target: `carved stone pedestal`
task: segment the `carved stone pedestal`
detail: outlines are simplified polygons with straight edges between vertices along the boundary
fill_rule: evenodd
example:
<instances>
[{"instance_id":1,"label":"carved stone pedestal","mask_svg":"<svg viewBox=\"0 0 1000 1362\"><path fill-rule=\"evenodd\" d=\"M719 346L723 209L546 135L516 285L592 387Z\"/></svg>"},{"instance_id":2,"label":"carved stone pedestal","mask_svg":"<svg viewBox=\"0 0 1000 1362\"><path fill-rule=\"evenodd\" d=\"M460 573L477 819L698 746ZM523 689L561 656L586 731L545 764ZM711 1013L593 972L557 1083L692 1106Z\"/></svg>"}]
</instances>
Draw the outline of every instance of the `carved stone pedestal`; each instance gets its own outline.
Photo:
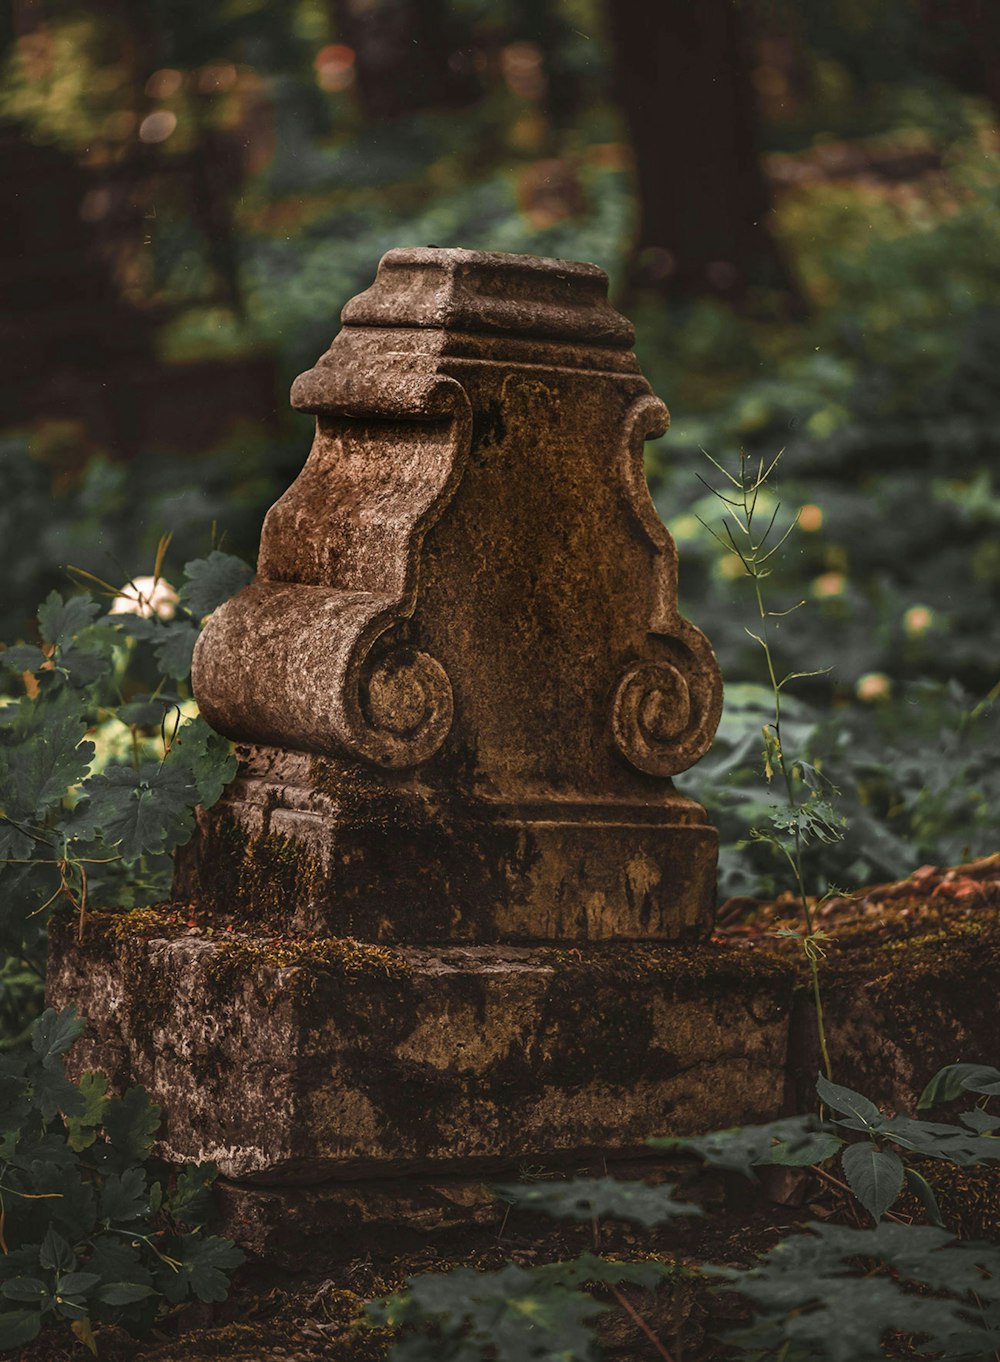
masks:
<instances>
[{"instance_id":1,"label":"carved stone pedestal","mask_svg":"<svg viewBox=\"0 0 1000 1362\"><path fill-rule=\"evenodd\" d=\"M332 1179L471 1176L536 1158L560 1161L642 1151L646 1137L774 1116L781 1100L790 978L781 969L739 975L707 944L715 898L716 835L701 809L670 782L708 749L720 715L721 681L709 643L676 611L676 551L648 496L642 443L668 423L631 353L632 327L606 303L606 277L592 265L432 248L389 252L372 287L345 307L343 328L324 357L293 386L293 405L317 415L317 436L302 473L265 519L256 581L211 616L196 650L193 686L206 719L238 743L239 775L178 857L175 891L182 915L93 928L84 947L53 939L52 997L74 997L93 1023L82 1061L149 1087L164 1113L163 1153L176 1160L215 1159L227 1178L275 1188Z\"/></svg>"}]
</instances>

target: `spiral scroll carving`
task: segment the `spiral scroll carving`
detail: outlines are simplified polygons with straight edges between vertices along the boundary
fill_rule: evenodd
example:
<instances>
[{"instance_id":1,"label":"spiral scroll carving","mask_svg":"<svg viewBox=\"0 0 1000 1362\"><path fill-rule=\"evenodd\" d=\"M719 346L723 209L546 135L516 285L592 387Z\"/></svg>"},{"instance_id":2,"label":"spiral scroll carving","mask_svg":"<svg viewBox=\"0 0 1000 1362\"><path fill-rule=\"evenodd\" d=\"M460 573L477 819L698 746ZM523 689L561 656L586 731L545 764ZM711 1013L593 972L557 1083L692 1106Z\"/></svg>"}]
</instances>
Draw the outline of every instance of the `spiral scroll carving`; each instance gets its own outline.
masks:
<instances>
[{"instance_id":1,"label":"spiral scroll carving","mask_svg":"<svg viewBox=\"0 0 1000 1362\"><path fill-rule=\"evenodd\" d=\"M647 774L664 777L679 773L694 764L708 748L719 719L696 676L690 681L679 668L666 660L635 663L622 674L613 698L611 719L613 736L619 751L634 768Z\"/></svg>"},{"instance_id":2,"label":"spiral scroll carving","mask_svg":"<svg viewBox=\"0 0 1000 1362\"><path fill-rule=\"evenodd\" d=\"M451 728L454 709L452 688L446 672L439 662L427 653L401 647L385 655L374 664L362 688L362 708L369 725L365 738L366 756L380 765L393 768L407 767L425 761L439 749Z\"/></svg>"}]
</instances>

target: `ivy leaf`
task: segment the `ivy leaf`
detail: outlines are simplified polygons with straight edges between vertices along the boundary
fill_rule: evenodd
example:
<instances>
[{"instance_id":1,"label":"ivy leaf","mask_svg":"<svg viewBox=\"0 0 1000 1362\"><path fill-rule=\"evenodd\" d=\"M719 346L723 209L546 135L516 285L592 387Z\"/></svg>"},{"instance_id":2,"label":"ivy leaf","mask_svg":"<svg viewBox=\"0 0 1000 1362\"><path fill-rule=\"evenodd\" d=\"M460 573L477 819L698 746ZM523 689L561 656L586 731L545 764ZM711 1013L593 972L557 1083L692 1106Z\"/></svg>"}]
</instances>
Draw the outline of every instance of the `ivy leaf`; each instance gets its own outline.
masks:
<instances>
[{"instance_id":1,"label":"ivy leaf","mask_svg":"<svg viewBox=\"0 0 1000 1362\"><path fill-rule=\"evenodd\" d=\"M200 631L196 624L188 620L178 620L157 626L154 636L154 653L160 673L176 680L182 680L190 676L193 653Z\"/></svg>"},{"instance_id":2,"label":"ivy leaf","mask_svg":"<svg viewBox=\"0 0 1000 1362\"><path fill-rule=\"evenodd\" d=\"M156 1132L159 1127L160 1109L150 1102L148 1093L141 1087L136 1086L128 1088L122 1097L111 1099L105 1110L103 1123L105 1131L113 1149L127 1166L144 1160L148 1157Z\"/></svg>"},{"instance_id":3,"label":"ivy leaf","mask_svg":"<svg viewBox=\"0 0 1000 1362\"><path fill-rule=\"evenodd\" d=\"M190 773L178 764L148 760L136 771L132 766L112 765L102 774L90 778L83 788L90 802L74 826L75 835L80 836L88 829L102 831L106 843L117 845L125 861L133 861L143 854L167 851L187 840L193 825L193 807L197 800L197 790Z\"/></svg>"},{"instance_id":4,"label":"ivy leaf","mask_svg":"<svg viewBox=\"0 0 1000 1362\"><path fill-rule=\"evenodd\" d=\"M669 1185L653 1186L637 1181L625 1181L613 1178L578 1178L574 1180L503 1185L496 1188L498 1194L518 1208L539 1211L558 1219L565 1218L583 1221L606 1217L638 1223L648 1228L680 1216L701 1215L701 1208L692 1204L676 1201L673 1196L674 1188Z\"/></svg>"},{"instance_id":5,"label":"ivy leaf","mask_svg":"<svg viewBox=\"0 0 1000 1362\"><path fill-rule=\"evenodd\" d=\"M205 1303L225 1300L229 1285L229 1274L242 1264L246 1256L232 1241L215 1236L202 1236L196 1232L175 1237L170 1243L169 1256L182 1263L178 1270L160 1266L157 1272L157 1284L168 1301L177 1304L190 1293Z\"/></svg>"},{"instance_id":6,"label":"ivy leaf","mask_svg":"<svg viewBox=\"0 0 1000 1362\"><path fill-rule=\"evenodd\" d=\"M108 1082L104 1074L85 1072L78 1086L84 1101L84 1107L79 1115L68 1117L66 1123L69 1147L76 1152L81 1152L93 1144L96 1137L96 1126L100 1124L107 1101Z\"/></svg>"},{"instance_id":7,"label":"ivy leaf","mask_svg":"<svg viewBox=\"0 0 1000 1362\"><path fill-rule=\"evenodd\" d=\"M193 615L199 618L206 616L248 584L253 578L253 569L240 558L214 549L205 559L195 559L185 564L184 571L186 580L180 591L180 598Z\"/></svg>"},{"instance_id":8,"label":"ivy leaf","mask_svg":"<svg viewBox=\"0 0 1000 1362\"><path fill-rule=\"evenodd\" d=\"M27 1344L36 1338L41 1330L41 1315L39 1311L18 1310L14 1311L0 1312L0 1351L7 1351Z\"/></svg>"},{"instance_id":9,"label":"ivy leaf","mask_svg":"<svg viewBox=\"0 0 1000 1362\"><path fill-rule=\"evenodd\" d=\"M100 612L100 605L88 594L75 595L66 600L54 589L38 611L38 623L42 637L47 643L62 647L71 639L93 623Z\"/></svg>"},{"instance_id":10,"label":"ivy leaf","mask_svg":"<svg viewBox=\"0 0 1000 1362\"><path fill-rule=\"evenodd\" d=\"M99 1199L99 1215L106 1224L117 1223L127 1223L138 1219L148 1212L148 1191L144 1170L140 1167L130 1167L120 1174L109 1174L104 1180Z\"/></svg>"},{"instance_id":11,"label":"ivy leaf","mask_svg":"<svg viewBox=\"0 0 1000 1362\"><path fill-rule=\"evenodd\" d=\"M197 788L199 802L207 808L217 802L226 786L236 775L237 761L231 743L212 729L200 715L181 727L170 756L189 770Z\"/></svg>"},{"instance_id":12,"label":"ivy leaf","mask_svg":"<svg viewBox=\"0 0 1000 1362\"><path fill-rule=\"evenodd\" d=\"M868 1141L847 1146L840 1158L849 1185L856 1196L875 1221L879 1221L897 1199L903 1187L905 1171L901 1158L892 1151L879 1149L872 1143Z\"/></svg>"}]
</instances>

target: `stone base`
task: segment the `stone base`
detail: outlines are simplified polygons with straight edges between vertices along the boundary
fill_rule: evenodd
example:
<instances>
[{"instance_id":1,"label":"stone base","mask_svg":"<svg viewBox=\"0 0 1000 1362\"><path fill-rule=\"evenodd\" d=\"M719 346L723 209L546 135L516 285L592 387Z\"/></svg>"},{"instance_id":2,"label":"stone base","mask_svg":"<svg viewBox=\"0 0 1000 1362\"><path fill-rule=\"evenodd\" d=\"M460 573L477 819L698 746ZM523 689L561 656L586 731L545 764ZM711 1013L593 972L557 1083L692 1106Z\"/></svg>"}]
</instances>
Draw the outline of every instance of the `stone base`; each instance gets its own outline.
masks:
<instances>
[{"instance_id":1,"label":"stone base","mask_svg":"<svg viewBox=\"0 0 1000 1362\"><path fill-rule=\"evenodd\" d=\"M174 895L228 923L253 922L253 929L308 933L390 943L510 943L556 941L691 941L708 936L714 909L718 835L702 807L662 782L647 800L566 798L502 804L482 799L451 800L405 776L373 778L333 759L241 745L239 775L212 809L199 809L196 835L176 855Z\"/></svg>"},{"instance_id":2,"label":"stone base","mask_svg":"<svg viewBox=\"0 0 1000 1362\"><path fill-rule=\"evenodd\" d=\"M385 948L338 940L299 942L179 928L162 914L94 915L82 946L66 925L53 931L48 996L56 1007L72 1000L91 1025L72 1055L77 1067L104 1069L114 1085L141 1082L163 1107L160 1152L171 1161L216 1161L225 1177L275 1183L459 1170L468 1174L539 1160L572 1161L598 1154L639 1152L650 1135L689 1133L772 1118L782 1106L793 970L782 962L712 946L692 950L666 946Z\"/></svg>"}]
</instances>

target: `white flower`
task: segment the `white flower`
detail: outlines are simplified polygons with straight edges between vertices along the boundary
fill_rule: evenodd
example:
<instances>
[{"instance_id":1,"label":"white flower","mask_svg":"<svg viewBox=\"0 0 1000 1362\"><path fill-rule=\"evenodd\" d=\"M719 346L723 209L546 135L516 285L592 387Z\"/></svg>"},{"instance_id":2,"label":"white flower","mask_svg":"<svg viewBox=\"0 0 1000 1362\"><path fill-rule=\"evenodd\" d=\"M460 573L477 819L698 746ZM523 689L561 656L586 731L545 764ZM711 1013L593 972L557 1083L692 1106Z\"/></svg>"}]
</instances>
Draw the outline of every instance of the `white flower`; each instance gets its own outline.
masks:
<instances>
[{"instance_id":1,"label":"white flower","mask_svg":"<svg viewBox=\"0 0 1000 1362\"><path fill-rule=\"evenodd\" d=\"M164 620L173 618L179 599L177 592L165 579L141 575L122 588L114 600L109 613L116 614L134 614L149 618L155 615Z\"/></svg>"}]
</instances>

